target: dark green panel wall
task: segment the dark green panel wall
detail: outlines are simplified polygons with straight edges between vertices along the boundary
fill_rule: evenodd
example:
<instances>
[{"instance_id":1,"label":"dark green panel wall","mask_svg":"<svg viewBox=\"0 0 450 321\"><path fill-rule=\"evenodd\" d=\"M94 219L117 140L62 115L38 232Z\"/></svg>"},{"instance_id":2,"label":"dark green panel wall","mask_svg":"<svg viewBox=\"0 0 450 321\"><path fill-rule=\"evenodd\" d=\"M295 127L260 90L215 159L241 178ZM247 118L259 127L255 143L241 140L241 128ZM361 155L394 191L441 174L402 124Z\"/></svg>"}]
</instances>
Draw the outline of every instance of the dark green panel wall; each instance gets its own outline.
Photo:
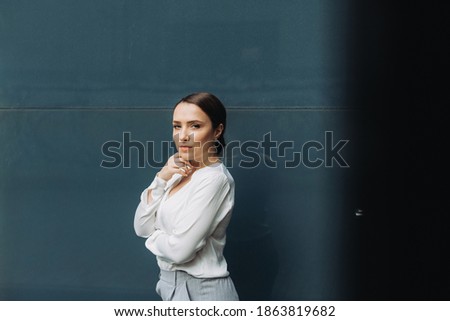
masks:
<instances>
[{"instance_id":1,"label":"dark green panel wall","mask_svg":"<svg viewBox=\"0 0 450 321\"><path fill-rule=\"evenodd\" d=\"M227 254L232 274L243 299L272 299L338 298L349 296L353 290L347 281L346 255L340 255L350 238L342 234L353 217L355 204L348 200L356 168L324 167L311 169L301 165L287 170L284 162L309 139L325 144L325 131L334 132L334 138L353 141L344 150L349 159L355 151L351 111L340 111L346 104L346 54L348 5L331 1L100 1L4 1L0 5L0 146L2 153L0 164L0 297L8 299L84 299L157 299L154 288L158 272L154 258L133 233L132 220L140 192L156 172L157 168L139 168L137 148L130 148L131 165L104 169L100 162L113 160L102 153L102 144L114 140L124 143L125 136L143 143L170 140L170 108L181 97L193 91L212 91L230 108L227 140L243 143L250 140L260 144L268 132L275 142L292 141L297 150L291 149L271 169L264 163L253 169L239 168L239 161L248 159L245 152L229 154L235 161L231 171L237 183L235 218L230 228ZM326 157L323 151L311 154L313 159ZM153 155L158 160L164 158L159 148ZM256 274L252 266L266 266ZM261 190L261 182L269 182L268 188ZM262 148L257 156L263 158Z\"/></svg>"},{"instance_id":2,"label":"dark green panel wall","mask_svg":"<svg viewBox=\"0 0 450 321\"><path fill-rule=\"evenodd\" d=\"M14 110L0 111L0 120L2 153L0 179L0 227L0 291L2 298L67 299L157 299L154 289L158 274L154 256L145 249L144 240L135 236L132 224L140 193L150 182L158 169L149 165L140 169L138 147L129 146L154 141L154 149L145 149L146 160L160 161L165 141L170 141L170 110L145 109L85 110ZM339 153L348 164L355 165L356 135L345 125L355 112L305 109L288 110L267 108L258 110L229 109L228 142L242 146L228 152L226 159L236 182L236 205L228 239L227 255L232 275L243 299L336 299L348 296L352 291L350 284L354 248L351 242L352 225L355 221L353 204L349 197L354 187L355 167L339 167L334 159L328 168L325 163L328 145L335 147L342 140L351 140ZM307 151L301 147L310 140L323 145L325 149L313 148L309 156L311 161L319 162L313 166L305 160L291 167L285 165L295 158L292 154ZM122 164L109 169L112 160L101 147L109 141L121 143L121 148L109 149L122 157ZM291 141L291 147L282 154L279 149L263 150L264 142L268 142L269 135L273 145ZM260 144L245 148L246 141ZM332 143L325 132L333 133ZM249 162L260 163L255 169ZM263 275L264 282L256 282Z\"/></svg>"},{"instance_id":3,"label":"dark green panel wall","mask_svg":"<svg viewBox=\"0 0 450 321\"><path fill-rule=\"evenodd\" d=\"M340 106L345 104L344 90L346 77L345 52L348 5L326 0L320 1L145 1L105 0L83 1L17 1L3 0L0 5L0 40L1 44L0 77L0 107L132 106L165 106L178 97L192 91L204 90L213 91L231 105L265 105Z\"/></svg>"},{"instance_id":4,"label":"dark green panel wall","mask_svg":"<svg viewBox=\"0 0 450 321\"><path fill-rule=\"evenodd\" d=\"M260 148L233 153L227 160L236 182L236 205L226 248L230 269L242 300L400 299L448 298L448 272L443 253L447 253L445 214L449 211L435 180L442 179L445 121L434 108L449 105L444 81L439 83L449 56L441 48L444 10L427 11L423 4L407 6L360 1L305 0L247 1L49 0L1 0L0 7L0 299L138 300L159 299L154 291L158 271L154 257L144 247L143 240L133 235L132 220L141 190L148 184L158 169L148 165L140 169L136 146L130 148L130 166L100 167L102 160L112 161L102 153L102 145L110 141L123 142L127 136L134 144L170 141L171 106L181 97L195 91L211 91L221 98L229 110L228 142L256 142ZM312 146L309 163L329 159L333 148L347 140L341 154L350 167L301 165L288 169L285 162L304 147ZM269 132L275 143L292 142L292 150L273 149L272 159L264 158L262 145ZM240 161L248 161L251 154L263 162L253 170L237 166ZM149 154L157 161L165 158L162 149ZM363 216L355 216L357 208L363 209Z\"/></svg>"}]
</instances>

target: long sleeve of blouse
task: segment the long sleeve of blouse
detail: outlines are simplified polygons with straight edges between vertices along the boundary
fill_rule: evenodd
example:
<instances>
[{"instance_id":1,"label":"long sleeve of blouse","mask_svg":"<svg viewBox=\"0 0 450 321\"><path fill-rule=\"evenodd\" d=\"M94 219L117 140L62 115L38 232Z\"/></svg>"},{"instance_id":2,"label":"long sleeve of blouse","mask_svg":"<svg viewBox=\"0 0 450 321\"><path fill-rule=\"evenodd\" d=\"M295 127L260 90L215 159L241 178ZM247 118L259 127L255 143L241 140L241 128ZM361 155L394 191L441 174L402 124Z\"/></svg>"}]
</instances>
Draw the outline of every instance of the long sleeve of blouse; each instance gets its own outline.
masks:
<instances>
[{"instance_id":1,"label":"long sleeve of blouse","mask_svg":"<svg viewBox=\"0 0 450 321\"><path fill-rule=\"evenodd\" d=\"M140 198L140 202L136 210L134 220L134 227L135 231L138 236L147 238L153 233L154 233L156 229L155 225L156 221L156 214L166 187L167 182L156 175L151 185L142 192ZM152 189L152 201L148 204L148 191Z\"/></svg>"}]
</instances>

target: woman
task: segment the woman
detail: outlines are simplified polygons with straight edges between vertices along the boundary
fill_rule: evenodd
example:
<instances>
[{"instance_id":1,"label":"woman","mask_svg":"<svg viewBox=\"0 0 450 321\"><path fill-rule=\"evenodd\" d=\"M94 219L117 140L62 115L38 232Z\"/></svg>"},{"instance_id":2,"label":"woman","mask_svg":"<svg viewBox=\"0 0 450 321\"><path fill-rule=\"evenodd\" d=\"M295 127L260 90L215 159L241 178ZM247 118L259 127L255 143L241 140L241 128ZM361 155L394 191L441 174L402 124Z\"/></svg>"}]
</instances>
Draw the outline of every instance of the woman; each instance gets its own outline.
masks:
<instances>
[{"instance_id":1,"label":"woman","mask_svg":"<svg viewBox=\"0 0 450 321\"><path fill-rule=\"evenodd\" d=\"M164 167L159 171L151 184L141 195L141 201L137 208L134 221L134 227L137 235L146 238L145 246L156 256L161 271L156 290L163 300L238 300L238 296L229 274L223 252L226 236L226 229L230 220L234 202L234 181L226 168L220 161L220 153L225 144L224 135L226 124L226 112L224 106L217 97L208 93L194 93L180 100L176 105L173 112L173 137L178 153L170 157Z\"/></svg>"}]
</instances>

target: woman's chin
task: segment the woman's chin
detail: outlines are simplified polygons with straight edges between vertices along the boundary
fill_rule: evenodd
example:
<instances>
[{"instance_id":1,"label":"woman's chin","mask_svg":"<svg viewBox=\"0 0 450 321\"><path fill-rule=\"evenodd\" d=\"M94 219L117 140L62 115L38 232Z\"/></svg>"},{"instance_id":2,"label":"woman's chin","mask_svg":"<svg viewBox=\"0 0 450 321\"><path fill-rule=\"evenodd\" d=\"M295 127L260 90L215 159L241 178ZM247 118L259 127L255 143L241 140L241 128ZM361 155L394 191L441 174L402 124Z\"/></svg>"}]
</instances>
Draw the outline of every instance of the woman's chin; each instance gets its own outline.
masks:
<instances>
[{"instance_id":1,"label":"woman's chin","mask_svg":"<svg viewBox=\"0 0 450 321\"><path fill-rule=\"evenodd\" d=\"M178 153L178 154L183 160L188 161L189 161L193 159L192 155L189 154L191 153L184 151L180 150Z\"/></svg>"}]
</instances>

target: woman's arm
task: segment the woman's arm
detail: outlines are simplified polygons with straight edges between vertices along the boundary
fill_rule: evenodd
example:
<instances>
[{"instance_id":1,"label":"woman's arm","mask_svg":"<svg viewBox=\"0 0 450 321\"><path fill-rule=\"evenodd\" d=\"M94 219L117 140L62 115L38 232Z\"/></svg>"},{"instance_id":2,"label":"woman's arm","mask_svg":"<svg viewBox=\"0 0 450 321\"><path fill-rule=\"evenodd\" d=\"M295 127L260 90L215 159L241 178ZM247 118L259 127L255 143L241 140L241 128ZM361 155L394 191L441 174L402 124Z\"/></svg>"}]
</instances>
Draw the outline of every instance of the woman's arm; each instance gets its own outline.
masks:
<instances>
[{"instance_id":1,"label":"woman's arm","mask_svg":"<svg viewBox=\"0 0 450 321\"><path fill-rule=\"evenodd\" d=\"M197 251L204 247L206 240L214 231L219 223L231 210L233 206L232 202L225 201L231 190L227 177L223 174L218 175L211 175L202 179L190 192L188 202L183 213L180 213L180 218L174 230L167 233L157 229L146 241L146 247L156 255L163 258L168 261L178 264L184 263L193 259Z\"/></svg>"},{"instance_id":2,"label":"woman's arm","mask_svg":"<svg viewBox=\"0 0 450 321\"><path fill-rule=\"evenodd\" d=\"M155 231L156 211L160 203L167 182L172 178L174 174L179 174L185 177L189 176L193 169L191 164L179 157L178 153L170 157L163 168L158 173L149 188L145 190L141 195L141 201L136 210L134 222L134 228L137 235L143 237L148 237Z\"/></svg>"},{"instance_id":3,"label":"woman's arm","mask_svg":"<svg viewBox=\"0 0 450 321\"><path fill-rule=\"evenodd\" d=\"M163 192L164 194L164 189L167 183L166 181L156 176L151 185L141 193L140 202L136 210L134 220L134 228L137 235L141 237L149 237L155 230L156 212L162 198Z\"/></svg>"}]
</instances>

